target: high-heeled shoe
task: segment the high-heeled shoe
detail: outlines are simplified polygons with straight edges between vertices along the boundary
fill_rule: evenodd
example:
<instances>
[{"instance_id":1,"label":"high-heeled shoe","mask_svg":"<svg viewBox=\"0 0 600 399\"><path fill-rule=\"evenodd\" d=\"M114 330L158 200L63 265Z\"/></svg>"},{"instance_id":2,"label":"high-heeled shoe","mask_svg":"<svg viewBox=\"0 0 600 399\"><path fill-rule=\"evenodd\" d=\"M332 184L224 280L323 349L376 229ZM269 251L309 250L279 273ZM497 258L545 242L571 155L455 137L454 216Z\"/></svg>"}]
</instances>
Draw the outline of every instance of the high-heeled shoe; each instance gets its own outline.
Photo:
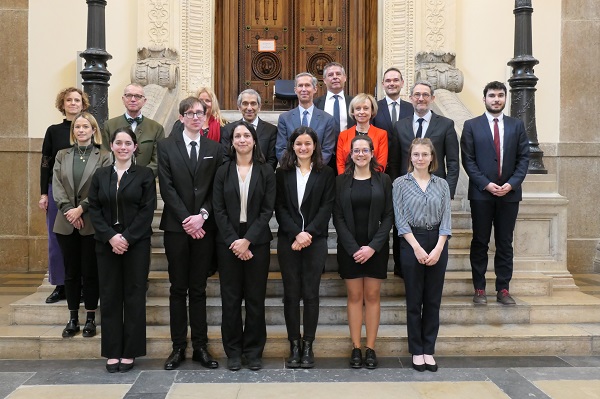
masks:
<instances>
[{"instance_id":1,"label":"high-heeled shoe","mask_svg":"<svg viewBox=\"0 0 600 399\"><path fill-rule=\"evenodd\" d=\"M426 367L425 363L421 364L415 364L414 360L415 356L413 354L412 361L412 365L413 369L414 369L419 372L424 372L426 369Z\"/></svg>"}]
</instances>

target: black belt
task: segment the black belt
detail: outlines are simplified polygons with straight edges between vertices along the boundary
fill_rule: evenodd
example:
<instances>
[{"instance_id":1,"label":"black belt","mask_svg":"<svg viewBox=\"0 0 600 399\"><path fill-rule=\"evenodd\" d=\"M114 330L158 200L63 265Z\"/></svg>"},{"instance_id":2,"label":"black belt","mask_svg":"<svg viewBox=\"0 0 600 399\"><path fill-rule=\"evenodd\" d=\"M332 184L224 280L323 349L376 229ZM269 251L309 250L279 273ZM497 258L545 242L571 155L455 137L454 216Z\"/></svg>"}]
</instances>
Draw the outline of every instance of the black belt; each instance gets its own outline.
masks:
<instances>
[{"instance_id":1,"label":"black belt","mask_svg":"<svg viewBox=\"0 0 600 399\"><path fill-rule=\"evenodd\" d=\"M413 233L426 233L430 231L437 230L439 229L440 224L435 224L437 225L428 225L424 227L415 227L411 226L411 229Z\"/></svg>"}]
</instances>

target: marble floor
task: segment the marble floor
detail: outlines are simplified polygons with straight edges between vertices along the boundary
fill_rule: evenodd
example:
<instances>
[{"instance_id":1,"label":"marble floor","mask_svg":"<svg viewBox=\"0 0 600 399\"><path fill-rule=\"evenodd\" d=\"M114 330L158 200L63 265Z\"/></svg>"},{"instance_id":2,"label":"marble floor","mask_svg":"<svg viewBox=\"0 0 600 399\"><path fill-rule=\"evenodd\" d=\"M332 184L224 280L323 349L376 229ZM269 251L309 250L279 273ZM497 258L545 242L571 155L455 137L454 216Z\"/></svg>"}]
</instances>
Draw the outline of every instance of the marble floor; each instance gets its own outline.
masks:
<instances>
[{"instance_id":1,"label":"marble floor","mask_svg":"<svg viewBox=\"0 0 600 399\"><path fill-rule=\"evenodd\" d=\"M161 359L137 359L135 368L128 373L110 374L104 370L104 360L0 360L0 398L62 398L110 399L114 398L175 399L206 397L224 399L269 398L360 398L379 399L394 398L421 399L507 398L600 399L600 356L514 356L510 357L438 357L439 371L420 373L412 370L409 357L381 358L378 370L354 370L347 368L347 359L325 358L317 359L315 368L310 370L296 370L284 369L284 358L269 358L264 360L264 368L257 372L244 369L237 372L231 372L222 367L216 370L207 370L188 359L177 371L163 371ZM45 275L30 273L0 273L0 325L8 324L8 304L34 292ZM600 297L600 274L575 275L575 280L583 292Z\"/></svg>"}]
</instances>

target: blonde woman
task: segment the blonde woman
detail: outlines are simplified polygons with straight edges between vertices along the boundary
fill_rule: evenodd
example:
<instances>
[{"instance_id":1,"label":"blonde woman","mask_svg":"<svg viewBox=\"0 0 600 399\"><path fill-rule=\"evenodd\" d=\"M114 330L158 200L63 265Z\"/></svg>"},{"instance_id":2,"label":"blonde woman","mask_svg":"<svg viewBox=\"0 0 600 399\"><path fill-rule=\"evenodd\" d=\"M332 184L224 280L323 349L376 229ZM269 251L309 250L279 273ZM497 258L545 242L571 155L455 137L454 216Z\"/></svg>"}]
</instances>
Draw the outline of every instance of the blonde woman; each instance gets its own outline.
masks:
<instances>
[{"instance_id":1,"label":"blonde woman","mask_svg":"<svg viewBox=\"0 0 600 399\"><path fill-rule=\"evenodd\" d=\"M217 97L212 89L208 87L200 87L194 96L198 98L206 105L205 112L206 117L201 129L201 135L210 139L216 142L221 142L221 127L225 126L228 122L222 117ZM176 132L183 132L183 125L178 119L174 124L171 133Z\"/></svg>"}]
</instances>

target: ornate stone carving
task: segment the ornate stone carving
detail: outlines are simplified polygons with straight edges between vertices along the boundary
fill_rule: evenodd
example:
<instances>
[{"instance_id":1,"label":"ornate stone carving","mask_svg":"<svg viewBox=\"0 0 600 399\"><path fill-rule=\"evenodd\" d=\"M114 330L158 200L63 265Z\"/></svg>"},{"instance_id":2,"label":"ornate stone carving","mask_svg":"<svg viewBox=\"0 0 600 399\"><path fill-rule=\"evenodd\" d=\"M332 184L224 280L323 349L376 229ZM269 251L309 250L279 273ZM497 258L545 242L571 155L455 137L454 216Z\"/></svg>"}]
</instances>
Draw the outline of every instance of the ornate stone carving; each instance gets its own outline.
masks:
<instances>
[{"instance_id":1,"label":"ornate stone carving","mask_svg":"<svg viewBox=\"0 0 600 399\"><path fill-rule=\"evenodd\" d=\"M213 74L214 46L214 0L181 0L180 6L181 24L181 90L185 93L194 93L199 87L206 86L212 86Z\"/></svg>"},{"instance_id":2,"label":"ornate stone carving","mask_svg":"<svg viewBox=\"0 0 600 399\"><path fill-rule=\"evenodd\" d=\"M179 72L179 65L177 51L166 48L143 48L138 50L137 61L132 67L131 76L131 80L145 86L150 84L154 84L171 89L176 88Z\"/></svg>"},{"instance_id":3,"label":"ornate stone carving","mask_svg":"<svg viewBox=\"0 0 600 399\"><path fill-rule=\"evenodd\" d=\"M150 42L155 46L160 47L164 47L167 45L169 38L169 0L149 0L149 6L151 7L148 13L149 21L148 30L148 34L150 37Z\"/></svg>"},{"instance_id":4,"label":"ornate stone carving","mask_svg":"<svg viewBox=\"0 0 600 399\"><path fill-rule=\"evenodd\" d=\"M282 65L281 60L278 53L266 52L256 53L252 60L252 69L255 76L259 79L266 81L274 80L281 73Z\"/></svg>"},{"instance_id":5,"label":"ornate stone carving","mask_svg":"<svg viewBox=\"0 0 600 399\"><path fill-rule=\"evenodd\" d=\"M426 27L425 40L426 48L433 50L441 50L445 45L445 38L444 27L446 20L445 15L445 0L427 0L426 5L427 8L425 21Z\"/></svg>"},{"instance_id":6,"label":"ornate stone carving","mask_svg":"<svg viewBox=\"0 0 600 399\"><path fill-rule=\"evenodd\" d=\"M457 93L462 91L464 80L462 72L455 67L455 54L438 51L433 52L419 52L416 56L416 68L415 81L425 80L431 83L435 89L445 89Z\"/></svg>"},{"instance_id":7,"label":"ornate stone carving","mask_svg":"<svg viewBox=\"0 0 600 399\"><path fill-rule=\"evenodd\" d=\"M307 61L307 71L317 77L322 77L325 65L330 62L334 61L333 57L329 54L321 52L310 55Z\"/></svg>"},{"instance_id":8,"label":"ornate stone carving","mask_svg":"<svg viewBox=\"0 0 600 399\"><path fill-rule=\"evenodd\" d=\"M596 252L595 257L593 263L594 266L593 269L596 272L600 271L600 242L598 242L598 244L596 247Z\"/></svg>"}]
</instances>

